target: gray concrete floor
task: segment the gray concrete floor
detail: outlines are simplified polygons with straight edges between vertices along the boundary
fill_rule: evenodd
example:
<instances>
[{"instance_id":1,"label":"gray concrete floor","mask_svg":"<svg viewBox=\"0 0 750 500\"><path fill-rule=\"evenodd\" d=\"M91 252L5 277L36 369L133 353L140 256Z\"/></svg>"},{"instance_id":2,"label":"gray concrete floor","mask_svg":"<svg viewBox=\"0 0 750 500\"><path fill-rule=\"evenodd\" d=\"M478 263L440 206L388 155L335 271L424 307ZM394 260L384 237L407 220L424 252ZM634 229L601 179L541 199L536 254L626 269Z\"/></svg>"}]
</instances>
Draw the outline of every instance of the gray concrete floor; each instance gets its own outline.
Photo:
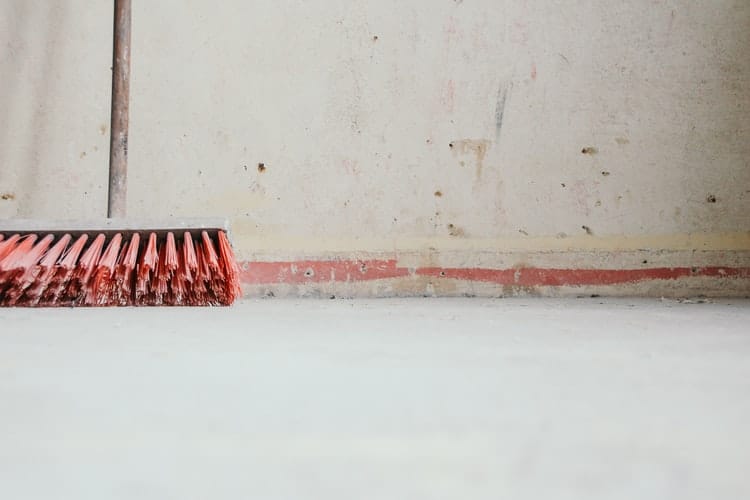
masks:
<instances>
[{"instance_id":1,"label":"gray concrete floor","mask_svg":"<svg viewBox=\"0 0 750 500\"><path fill-rule=\"evenodd\" d=\"M360 499L527 499L750 499L750 302L684 304L665 300L513 300L251 301L230 309L54 310L0 310L0 498L15 499Z\"/></svg>"}]
</instances>

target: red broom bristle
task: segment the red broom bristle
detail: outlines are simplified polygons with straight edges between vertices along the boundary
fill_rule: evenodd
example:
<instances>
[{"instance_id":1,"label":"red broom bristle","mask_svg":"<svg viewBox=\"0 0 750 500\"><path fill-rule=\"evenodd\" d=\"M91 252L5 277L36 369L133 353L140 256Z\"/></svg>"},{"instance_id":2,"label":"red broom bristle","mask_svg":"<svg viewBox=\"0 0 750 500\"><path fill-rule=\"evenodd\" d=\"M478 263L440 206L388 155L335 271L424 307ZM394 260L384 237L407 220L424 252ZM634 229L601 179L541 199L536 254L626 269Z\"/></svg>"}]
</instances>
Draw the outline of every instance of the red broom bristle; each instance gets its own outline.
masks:
<instances>
[{"instance_id":1,"label":"red broom bristle","mask_svg":"<svg viewBox=\"0 0 750 500\"><path fill-rule=\"evenodd\" d=\"M122 234L116 233L94 267L92 279L85 284L85 305L108 305L112 299L112 290L114 283L114 272L120 252L120 248L122 240Z\"/></svg>"},{"instance_id":2,"label":"red broom bristle","mask_svg":"<svg viewBox=\"0 0 750 500\"><path fill-rule=\"evenodd\" d=\"M191 305L198 305L208 302L206 283L208 276L208 267L203 256L202 243L197 243L194 249L196 256L196 267L192 284L189 301Z\"/></svg>"},{"instance_id":3,"label":"red broom bristle","mask_svg":"<svg viewBox=\"0 0 750 500\"><path fill-rule=\"evenodd\" d=\"M168 290L164 293L169 303L175 305L179 305L180 301L177 297L178 292L182 296L182 291L175 289L175 277L179 272L180 265L179 258L179 254L174 234L170 231L167 235L165 249L164 270L163 272L165 288ZM181 278L178 276L177 281L179 282Z\"/></svg>"},{"instance_id":4,"label":"red broom bristle","mask_svg":"<svg viewBox=\"0 0 750 500\"><path fill-rule=\"evenodd\" d=\"M212 271L210 263L209 254L204 243L201 243L203 262L202 273L202 277L204 285L204 291L203 300L213 305L216 304L215 289L213 288L212 277Z\"/></svg>"},{"instance_id":5,"label":"red broom bristle","mask_svg":"<svg viewBox=\"0 0 750 500\"><path fill-rule=\"evenodd\" d=\"M18 242L21 238L20 234L16 234L5 240L0 243L0 260L4 259L7 255L13 251Z\"/></svg>"},{"instance_id":6,"label":"red broom bristle","mask_svg":"<svg viewBox=\"0 0 750 500\"><path fill-rule=\"evenodd\" d=\"M115 300L116 304L122 306L133 304L133 299L132 295L133 291L132 281L137 263L137 259L140 241L140 237L138 233L134 233L127 248L123 247L122 256L118 261L115 272Z\"/></svg>"},{"instance_id":7,"label":"red broom bristle","mask_svg":"<svg viewBox=\"0 0 750 500\"><path fill-rule=\"evenodd\" d=\"M166 249L163 244L159 249L159 256L154 274L154 281L150 298L152 305L162 305L164 296L167 292L168 288L167 285L168 277L166 272L165 259Z\"/></svg>"},{"instance_id":8,"label":"red broom bristle","mask_svg":"<svg viewBox=\"0 0 750 500\"><path fill-rule=\"evenodd\" d=\"M55 271L55 267L60 256L68 245L72 238L70 234L65 234L45 255L39 264L40 270L39 274L36 278L35 284L28 289L24 301L25 305L37 305L42 295L49 285Z\"/></svg>"},{"instance_id":9,"label":"red broom bristle","mask_svg":"<svg viewBox=\"0 0 750 500\"><path fill-rule=\"evenodd\" d=\"M32 248L37 238L35 234L23 236L16 240L16 244L6 250L5 255L0 261L0 293L4 298L6 291L13 288L16 275L20 273L20 264L23 258Z\"/></svg>"},{"instance_id":10,"label":"red broom bristle","mask_svg":"<svg viewBox=\"0 0 750 500\"><path fill-rule=\"evenodd\" d=\"M184 242L177 243L177 249L178 267L173 274L169 284L170 290L170 295L173 305L185 305L186 303L185 299L186 285L187 282L185 278L186 274L185 270L184 253L183 248Z\"/></svg>"},{"instance_id":11,"label":"red broom bristle","mask_svg":"<svg viewBox=\"0 0 750 500\"><path fill-rule=\"evenodd\" d=\"M17 254L20 250L21 246L8 257L9 259L13 255L17 255L14 262L8 263L9 267L13 265L14 269L10 270L7 278L9 285L5 292L2 301L4 305L15 305L29 286L33 283L40 271L40 267L37 265L42 255L46 252L54 238L54 235L48 235L31 248L23 253ZM0 264L0 270L5 263L5 259Z\"/></svg>"},{"instance_id":12,"label":"red broom bristle","mask_svg":"<svg viewBox=\"0 0 750 500\"><path fill-rule=\"evenodd\" d=\"M60 238L50 251L46 253L42 260L41 259L40 265L46 268L50 268L54 266L72 239L72 237L70 234L66 234L61 238Z\"/></svg>"},{"instance_id":13,"label":"red broom bristle","mask_svg":"<svg viewBox=\"0 0 750 500\"><path fill-rule=\"evenodd\" d=\"M225 232L221 231L218 233L219 251L224 269L226 288L225 304L231 304L235 300L241 296L242 292L240 284L239 271L234 253L228 238Z\"/></svg>"},{"instance_id":14,"label":"red broom bristle","mask_svg":"<svg viewBox=\"0 0 750 500\"><path fill-rule=\"evenodd\" d=\"M51 305L68 305L61 302L62 295L73 273L78 257L83 250L88 239L88 235L82 234L65 252L60 261L55 267L55 272L50 282L50 286L45 291L40 302Z\"/></svg>"},{"instance_id":15,"label":"red broom bristle","mask_svg":"<svg viewBox=\"0 0 750 500\"><path fill-rule=\"evenodd\" d=\"M123 305L121 296L124 283L118 278L118 270L128 251L129 246L126 241L121 247L114 266L114 271L109 282L109 287L106 291L106 305Z\"/></svg>"},{"instance_id":16,"label":"red broom bristle","mask_svg":"<svg viewBox=\"0 0 750 500\"><path fill-rule=\"evenodd\" d=\"M194 274L196 273L198 266L198 261L193 243L192 236L189 232L185 232L183 236L183 255L185 278L187 282L192 282Z\"/></svg>"},{"instance_id":17,"label":"red broom bristle","mask_svg":"<svg viewBox=\"0 0 750 500\"><path fill-rule=\"evenodd\" d=\"M29 252L38 238L36 234L31 234L18 238L20 242L12 247L9 246L4 256L0 256L0 272L7 271L16 267L25 254Z\"/></svg>"},{"instance_id":18,"label":"red broom bristle","mask_svg":"<svg viewBox=\"0 0 750 500\"><path fill-rule=\"evenodd\" d=\"M88 288L87 287L93 273L99 261L106 238L104 234L99 234L81 256L73 273L69 284L65 291L65 298L70 301L75 305L91 305L86 302Z\"/></svg>"},{"instance_id":19,"label":"red broom bristle","mask_svg":"<svg viewBox=\"0 0 750 500\"><path fill-rule=\"evenodd\" d=\"M165 260L165 268L169 273L173 273L179 266L177 250L174 234L170 231L167 235L166 243Z\"/></svg>"},{"instance_id":20,"label":"red broom bristle","mask_svg":"<svg viewBox=\"0 0 750 500\"><path fill-rule=\"evenodd\" d=\"M151 280L152 273L157 264L158 259L157 246L157 237L155 233L151 233L145 250L142 255L137 268L136 289L136 294L135 299L137 304L143 304L149 293L149 284Z\"/></svg>"},{"instance_id":21,"label":"red broom bristle","mask_svg":"<svg viewBox=\"0 0 750 500\"><path fill-rule=\"evenodd\" d=\"M225 303L224 278L223 269L219 262L219 257L215 249L213 242L207 232L203 230L202 236L206 259L209 270L208 276L209 278L209 284L208 289L211 296L210 300L213 305L219 305Z\"/></svg>"},{"instance_id":22,"label":"red broom bristle","mask_svg":"<svg viewBox=\"0 0 750 500\"><path fill-rule=\"evenodd\" d=\"M212 272L216 272L220 271L220 267L218 261L218 256L215 249L212 241L210 237L206 231L203 231L201 234L203 245L205 258L209 268Z\"/></svg>"}]
</instances>

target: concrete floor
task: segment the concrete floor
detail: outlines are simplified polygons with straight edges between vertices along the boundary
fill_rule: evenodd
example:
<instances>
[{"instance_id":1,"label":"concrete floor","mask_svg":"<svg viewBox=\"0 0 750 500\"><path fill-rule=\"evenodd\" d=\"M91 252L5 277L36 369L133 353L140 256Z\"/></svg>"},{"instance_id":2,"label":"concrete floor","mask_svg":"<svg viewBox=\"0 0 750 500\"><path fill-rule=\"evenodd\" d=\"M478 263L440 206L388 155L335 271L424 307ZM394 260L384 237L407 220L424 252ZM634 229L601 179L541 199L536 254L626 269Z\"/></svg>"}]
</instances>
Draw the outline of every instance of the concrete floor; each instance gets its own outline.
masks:
<instances>
[{"instance_id":1,"label":"concrete floor","mask_svg":"<svg viewBox=\"0 0 750 500\"><path fill-rule=\"evenodd\" d=\"M702 304L632 300L511 300L256 301L242 303L232 309L52 310L0 310L0 498L18 499L354 499L488 498L623 499L750 499L750 302Z\"/></svg>"}]
</instances>

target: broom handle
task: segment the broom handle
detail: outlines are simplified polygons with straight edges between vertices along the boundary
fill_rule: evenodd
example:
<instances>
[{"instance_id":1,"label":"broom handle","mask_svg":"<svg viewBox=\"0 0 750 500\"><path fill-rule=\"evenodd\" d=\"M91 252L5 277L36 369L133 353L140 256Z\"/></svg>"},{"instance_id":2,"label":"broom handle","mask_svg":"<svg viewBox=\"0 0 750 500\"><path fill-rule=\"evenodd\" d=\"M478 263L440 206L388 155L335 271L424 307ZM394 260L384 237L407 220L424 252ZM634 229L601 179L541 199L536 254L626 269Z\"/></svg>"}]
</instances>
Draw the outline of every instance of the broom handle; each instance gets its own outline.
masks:
<instances>
[{"instance_id":1,"label":"broom handle","mask_svg":"<svg viewBox=\"0 0 750 500\"><path fill-rule=\"evenodd\" d=\"M109 180L108 201L108 218L125 218L127 210L127 165L128 143L129 107L131 28L131 0L114 0L114 20L111 115Z\"/></svg>"}]
</instances>

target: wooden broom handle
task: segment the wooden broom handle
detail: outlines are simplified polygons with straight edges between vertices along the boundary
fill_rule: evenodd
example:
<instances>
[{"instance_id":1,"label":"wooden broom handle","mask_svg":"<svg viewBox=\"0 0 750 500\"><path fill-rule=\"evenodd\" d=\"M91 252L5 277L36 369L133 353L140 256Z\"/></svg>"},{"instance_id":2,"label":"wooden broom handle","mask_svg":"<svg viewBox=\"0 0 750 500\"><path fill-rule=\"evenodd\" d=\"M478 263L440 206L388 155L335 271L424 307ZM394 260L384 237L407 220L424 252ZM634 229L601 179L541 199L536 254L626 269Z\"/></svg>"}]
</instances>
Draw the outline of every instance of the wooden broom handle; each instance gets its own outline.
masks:
<instances>
[{"instance_id":1,"label":"wooden broom handle","mask_svg":"<svg viewBox=\"0 0 750 500\"><path fill-rule=\"evenodd\" d=\"M127 167L128 145L130 72L131 28L131 0L114 0L113 54L110 145L109 184L108 193L108 208L107 217L112 218L125 218L127 213Z\"/></svg>"}]
</instances>

